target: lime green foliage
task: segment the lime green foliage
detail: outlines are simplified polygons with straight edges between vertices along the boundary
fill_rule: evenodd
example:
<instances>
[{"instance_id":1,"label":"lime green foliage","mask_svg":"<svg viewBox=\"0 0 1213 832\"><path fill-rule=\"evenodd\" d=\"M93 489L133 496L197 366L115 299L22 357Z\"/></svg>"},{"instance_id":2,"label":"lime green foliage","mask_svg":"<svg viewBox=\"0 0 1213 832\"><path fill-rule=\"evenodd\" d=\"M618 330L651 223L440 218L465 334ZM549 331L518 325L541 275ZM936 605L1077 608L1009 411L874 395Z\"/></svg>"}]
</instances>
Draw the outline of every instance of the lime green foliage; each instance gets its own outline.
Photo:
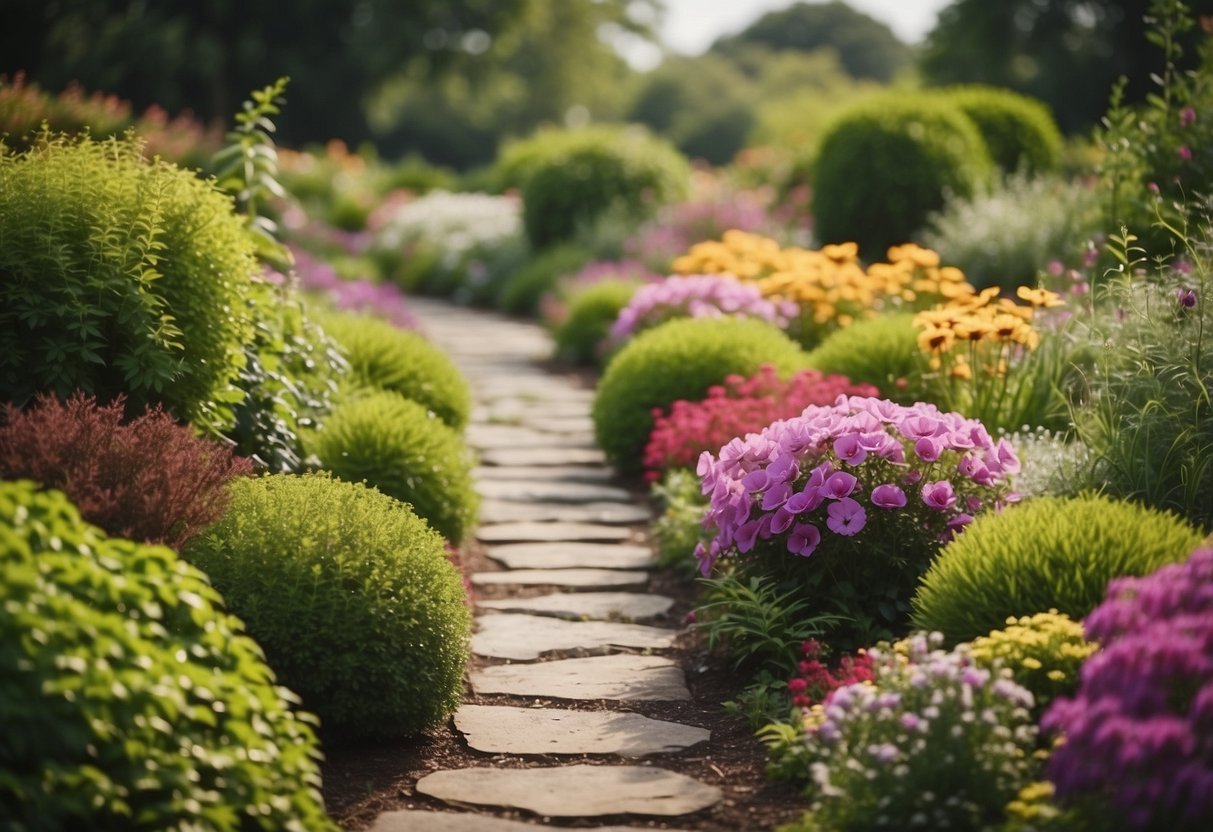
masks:
<instances>
[{"instance_id":1,"label":"lime green foliage","mask_svg":"<svg viewBox=\"0 0 1213 832\"><path fill-rule=\"evenodd\" d=\"M379 391L342 403L331 413L320 430L308 436L305 447L319 459L321 465L349 483L365 481L385 493L411 505L414 511L451 542L460 543L475 525L478 502L472 483L470 455L459 434L436 418L421 405L390 391Z\"/></svg>"},{"instance_id":2,"label":"lime green foliage","mask_svg":"<svg viewBox=\"0 0 1213 832\"><path fill-rule=\"evenodd\" d=\"M857 383L866 382L877 386L884 398L907 405L917 401L936 401L929 386L927 358L917 346L918 329L913 325L913 312L885 314L858 321L827 336L808 356L809 364L825 373L842 375Z\"/></svg>"},{"instance_id":3,"label":"lime green foliage","mask_svg":"<svg viewBox=\"0 0 1213 832\"><path fill-rule=\"evenodd\" d=\"M1009 619L1003 627L973 641L970 652L977 664L991 669L996 663L1010 670L1013 680L1033 693L1036 712L1040 713L1056 696L1072 694L1078 685L1080 668L1084 660L1097 650L1098 645L1085 639L1082 623L1051 609L1050 611Z\"/></svg>"},{"instance_id":4,"label":"lime green foliage","mask_svg":"<svg viewBox=\"0 0 1213 832\"><path fill-rule=\"evenodd\" d=\"M1080 620L1103 599L1108 581L1116 576L1143 576L1165 564L1182 560L1200 543L1202 536L1190 525L1171 514L1098 495L1089 494L1073 498L1039 497L996 513L981 514L963 533L945 546L922 579L912 603L914 626L943 632L950 642L970 640L1002 626L1007 619L1054 609Z\"/></svg>"},{"instance_id":5,"label":"lime green foliage","mask_svg":"<svg viewBox=\"0 0 1213 832\"><path fill-rule=\"evenodd\" d=\"M864 101L837 117L823 139L813 172L815 231L822 243L857 242L867 257L878 257L891 245L907 242L924 226L930 213L943 207L945 192L967 196L991 174L991 164L983 140L971 120L949 103L936 97L900 95Z\"/></svg>"},{"instance_id":6,"label":"lime green foliage","mask_svg":"<svg viewBox=\"0 0 1213 832\"><path fill-rule=\"evenodd\" d=\"M1006 172L1024 171L1031 173L1041 173L1056 170L1060 161L1063 138L1048 106L1036 99L1004 88L976 85L945 88L940 93L972 120L978 129L994 164Z\"/></svg>"},{"instance_id":7,"label":"lime green foliage","mask_svg":"<svg viewBox=\"0 0 1213 832\"><path fill-rule=\"evenodd\" d=\"M685 195L689 182L689 166L683 156L668 142L653 137L638 127L585 129L566 133L542 133L529 140L535 146L517 145L503 162L520 179L524 208L524 225L528 238L537 249L574 238L577 232L611 210L627 212L638 222L661 205Z\"/></svg>"},{"instance_id":8,"label":"lime green foliage","mask_svg":"<svg viewBox=\"0 0 1213 832\"><path fill-rule=\"evenodd\" d=\"M593 253L579 245L561 244L537 253L509 275L499 287L496 302L496 307L504 313L534 317L539 310L541 298L553 290L561 279L575 274L593 258Z\"/></svg>"},{"instance_id":9,"label":"lime green foliage","mask_svg":"<svg viewBox=\"0 0 1213 832\"><path fill-rule=\"evenodd\" d=\"M773 325L753 319L677 319L642 333L627 344L610 362L599 384L593 410L596 438L611 463L624 474L638 474L642 467L642 452L653 427L653 408L667 408L676 400L698 401L706 397L709 388L734 373L749 378L765 363L771 363L782 377L807 367L806 356L799 346Z\"/></svg>"},{"instance_id":10,"label":"lime green foliage","mask_svg":"<svg viewBox=\"0 0 1213 832\"><path fill-rule=\"evenodd\" d=\"M652 493L663 508L662 514L651 525L651 534L658 547L659 562L664 566L681 569L689 573L698 572L698 561L694 554L696 545L702 542L706 547L713 536L703 528L702 520L709 506L708 498L702 494L699 477L689 469L675 468L666 472L662 480L652 485Z\"/></svg>"},{"instance_id":11,"label":"lime green foliage","mask_svg":"<svg viewBox=\"0 0 1213 832\"><path fill-rule=\"evenodd\" d=\"M471 394L467 381L448 356L418 333L398 328L387 322L370 316L347 313L313 310L312 314L343 349L350 366L349 380L355 385L398 393L431 411L448 426L460 431L467 424L471 407Z\"/></svg>"},{"instance_id":12,"label":"lime green foliage","mask_svg":"<svg viewBox=\"0 0 1213 832\"><path fill-rule=\"evenodd\" d=\"M346 737L407 736L441 723L459 703L470 631L470 615L460 574L446 557L443 539L401 502L360 484L342 482L326 474L281 474L240 481L232 490L232 500L226 516L188 546L184 555L207 571L232 608L243 617L280 679L301 695L305 706L319 714L323 731Z\"/></svg>"},{"instance_id":13,"label":"lime green foliage","mask_svg":"<svg viewBox=\"0 0 1213 832\"><path fill-rule=\"evenodd\" d=\"M636 280L618 279L606 279L579 290L567 300L567 315L553 330L557 358L577 364L590 366L605 362L605 357L602 351L611 326L642 283Z\"/></svg>"},{"instance_id":14,"label":"lime green foliage","mask_svg":"<svg viewBox=\"0 0 1213 832\"><path fill-rule=\"evenodd\" d=\"M293 710L298 698L276 685L259 649L202 574L167 548L111 539L84 522L62 494L19 481L0 484L0 583L4 588L4 613L0 618L0 718L5 726L0 748L0 806L8 829L158 830L335 830L325 815L320 792L319 756L311 716Z\"/></svg>"},{"instance_id":15,"label":"lime green foliage","mask_svg":"<svg viewBox=\"0 0 1213 832\"><path fill-rule=\"evenodd\" d=\"M210 184L171 164L145 161L134 142L48 137L27 151L0 155L0 398L22 403L41 390L65 396L78 388L106 400L124 391L132 408L162 400L175 415L216 429L231 421L226 405L242 395L230 385L243 364L243 345L253 334L246 300L251 279L258 269L250 237L228 198Z\"/></svg>"}]
</instances>

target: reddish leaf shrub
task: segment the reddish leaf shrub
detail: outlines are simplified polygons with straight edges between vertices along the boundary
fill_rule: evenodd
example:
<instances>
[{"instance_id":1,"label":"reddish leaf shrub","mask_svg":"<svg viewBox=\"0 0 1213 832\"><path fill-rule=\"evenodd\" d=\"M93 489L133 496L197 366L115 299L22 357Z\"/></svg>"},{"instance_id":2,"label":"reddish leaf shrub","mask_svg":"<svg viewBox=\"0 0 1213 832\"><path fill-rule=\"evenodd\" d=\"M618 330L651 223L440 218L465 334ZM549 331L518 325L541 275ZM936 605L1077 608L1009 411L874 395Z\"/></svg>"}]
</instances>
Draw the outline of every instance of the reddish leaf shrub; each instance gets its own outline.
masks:
<instances>
[{"instance_id":1,"label":"reddish leaf shrub","mask_svg":"<svg viewBox=\"0 0 1213 832\"><path fill-rule=\"evenodd\" d=\"M870 655L862 651L854 656L842 656L833 672L822 660L822 645L811 638L802 643L803 658L798 665L798 674L789 679L788 686L793 705L806 710L814 704L825 702L831 693L839 687L875 680L874 663Z\"/></svg>"},{"instance_id":2,"label":"reddish leaf shrub","mask_svg":"<svg viewBox=\"0 0 1213 832\"><path fill-rule=\"evenodd\" d=\"M198 437L158 406L123 425L124 400L120 397L108 405L99 405L94 397L76 393L64 403L51 395L38 395L33 406L23 411L8 403L0 417L0 480L29 479L66 493L85 519L111 535L149 543L161 543L176 549L220 516L228 503L225 485L233 478L253 474L252 463L213 441Z\"/></svg>"},{"instance_id":3,"label":"reddish leaf shrub","mask_svg":"<svg viewBox=\"0 0 1213 832\"><path fill-rule=\"evenodd\" d=\"M645 478L650 482L658 480L664 471L677 467L693 468L702 451L716 452L733 438L758 431L775 421L797 416L809 405L831 405L839 395L878 396L879 392L871 385L853 383L842 375L825 375L815 370L803 370L786 379L781 379L772 365L765 365L754 375L747 379L735 374L727 377L724 384L711 387L705 400L694 402L680 400L674 402L668 413L654 409L654 426L644 453Z\"/></svg>"}]
</instances>

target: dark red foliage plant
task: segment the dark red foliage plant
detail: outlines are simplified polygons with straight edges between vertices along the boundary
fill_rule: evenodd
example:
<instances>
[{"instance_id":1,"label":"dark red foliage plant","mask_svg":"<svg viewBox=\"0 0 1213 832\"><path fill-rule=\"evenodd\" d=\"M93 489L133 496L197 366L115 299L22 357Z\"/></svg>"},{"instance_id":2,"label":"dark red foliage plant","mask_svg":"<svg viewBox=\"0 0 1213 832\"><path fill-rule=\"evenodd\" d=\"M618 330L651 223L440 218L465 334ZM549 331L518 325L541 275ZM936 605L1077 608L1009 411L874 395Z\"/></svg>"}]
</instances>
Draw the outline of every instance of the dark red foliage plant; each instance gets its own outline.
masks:
<instances>
[{"instance_id":1,"label":"dark red foliage plant","mask_svg":"<svg viewBox=\"0 0 1213 832\"><path fill-rule=\"evenodd\" d=\"M654 424L643 458L647 481L658 481L664 472L677 467L694 468L702 451L715 453L732 439L761 430L775 421L800 415L809 405L832 405L839 395L878 396L879 392L871 385L852 382L842 375L827 375L815 370L803 370L786 379L781 379L772 365L764 365L756 374L748 378L730 374L722 384L711 387L705 400L693 402L680 400L673 403L668 412L654 411Z\"/></svg>"},{"instance_id":2,"label":"dark red foliage plant","mask_svg":"<svg viewBox=\"0 0 1213 832\"><path fill-rule=\"evenodd\" d=\"M252 463L219 443L195 435L190 428L178 423L158 405L124 424L124 400L120 397L108 405L99 405L94 397L76 393L65 402L51 395L39 395L25 411L7 403L0 417L0 478L7 480L27 479L64 492L86 520L112 535L149 543L161 543L176 549L219 517L227 505L226 485L232 478L253 474Z\"/></svg>"}]
</instances>

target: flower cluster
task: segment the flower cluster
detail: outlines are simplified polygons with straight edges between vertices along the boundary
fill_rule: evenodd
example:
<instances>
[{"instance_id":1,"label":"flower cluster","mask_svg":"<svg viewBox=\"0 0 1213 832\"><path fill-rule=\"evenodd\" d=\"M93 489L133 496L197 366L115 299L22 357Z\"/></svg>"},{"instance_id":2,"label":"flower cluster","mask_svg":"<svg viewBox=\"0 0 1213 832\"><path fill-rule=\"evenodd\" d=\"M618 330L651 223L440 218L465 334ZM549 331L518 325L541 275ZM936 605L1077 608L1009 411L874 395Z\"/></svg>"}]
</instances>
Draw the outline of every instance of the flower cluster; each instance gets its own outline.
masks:
<instances>
[{"instance_id":1,"label":"flower cluster","mask_svg":"<svg viewBox=\"0 0 1213 832\"><path fill-rule=\"evenodd\" d=\"M840 687L807 713L802 745L796 752L811 781L812 818L822 828L841 830L902 829L985 829L997 826L1006 805L1031 778L1036 729L1029 718L1033 695L1005 675L975 666L964 644L949 653L936 648L940 635L915 634L893 650L884 645L870 650L876 681Z\"/></svg>"},{"instance_id":2,"label":"flower cluster","mask_svg":"<svg viewBox=\"0 0 1213 832\"><path fill-rule=\"evenodd\" d=\"M973 658L980 666L992 667L998 664L1010 670L1015 681L1032 692L1040 709L1060 695L1072 693L1077 685L1079 669L1084 661L1097 649L1097 645L1084 639L1082 624L1055 610L1049 612L1009 619L1005 627L973 641L971 648Z\"/></svg>"},{"instance_id":3,"label":"flower cluster","mask_svg":"<svg viewBox=\"0 0 1213 832\"><path fill-rule=\"evenodd\" d=\"M615 344L620 344L641 331L677 317L748 317L766 321L783 328L796 310L792 304L765 299L758 287L724 276L693 275L682 277L674 276L660 282L647 285L638 290L627 307L623 309L611 328L610 337Z\"/></svg>"},{"instance_id":4,"label":"flower cluster","mask_svg":"<svg viewBox=\"0 0 1213 832\"><path fill-rule=\"evenodd\" d=\"M844 686L874 681L873 658L864 650L853 656L844 656L839 660L836 670L832 671L821 659L822 645L815 640L808 639L801 646L803 659L798 663L798 674L789 680L788 686L793 706L805 709L822 702L835 690Z\"/></svg>"},{"instance_id":5,"label":"flower cluster","mask_svg":"<svg viewBox=\"0 0 1213 832\"><path fill-rule=\"evenodd\" d=\"M292 248L295 264L294 270L302 290L322 294L338 309L354 312L366 312L383 318L399 328L417 329L420 324L411 310L402 291L394 284L363 279L343 279L328 263L314 258L302 249Z\"/></svg>"},{"instance_id":6,"label":"flower cluster","mask_svg":"<svg viewBox=\"0 0 1213 832\"><path fill-rule=\"evenodd\" d=\"M757 431L777 420L799 415L807 406L830 404L841 395L875 396L879 393L869 385L852 383L843 376L823 374L815 370L803 370L785 380L780 377L773 366L765 365L749 379L731 374L722 384L710 387L706 399L695 402L680 400L673 403L668 413L658 411L654 413L654 425L644 452L646 480L655 481L663 471L678 467L693 468L702 452L719 449L733 438Z\"/></svg>"},{"instance_id":7,"label":"flower cluster","mask_svg":"<svg viewBox=\"0 0 1213 832\"><path fill-rule=\"evenodd\" d=\"M454 193L438 190L400 205L379 229L378 245L382 248L397 249L408 243L420 242L441 246L445 256L457 260L478 246L491 246L516 236L521 230L521 207L517 198L476 193Z\"/></svg>"},{"instance_id":8,"label":"flower cluster","mask_svg":"<svg viewBox=\"0 0 1213 832\"><path fill-rule=\"evenodd\" d=\"M1103 647L1084 664L1076 697L1057 699L1043 717L1041 728L1062 734L1063 741L1050 758L1049 774L1062 804L1090 799L1108 805L1127 830L1198 829L1213 825L1213 548L1202 548L1183 563L1167 566L1144 578L1121 578L1110 582L1106 600L1085 619L1086 634Z\"/></svg>"},{"instance_id":9,"label":"flower cluster","mask_svg":"<svg viewBox=\"0 0 1213 832\"><path fill-rule=\"evenodd\" d=\"M559 280L556 289L546 293L541 297L539 306L540 318L546 326L553 330L565 324L569 319L571 306L578 296L593 288L608 283L633 283L637 286L662 280L662 276L648 270L644 263L634 260L608 261L596 260L588 263L575 274Z\"/></svg>"},{"instance_id":10,"label":"flower cluster","mask_svg":"<svg viewBox=\"0 0 1213 832\"><path fill-rule=\"evenodd\" d=\"M769 540L779 551L808 558L822 545L827 553L837 540L895 540L898 548L913 549L913 538L926 539L926 551L970 522L974 513L1009 498L1005 479L1019 469L1018 459L1006 439L994 442L981 423L921 402L908 407L872 397L840 396L832 406L810 406L798 417L773 423L759 433L731 440L715 457L704 451L697 465L703 493L712 496L704 527L717 529L711 545L696 552L706 576L718 558L731 551L744 555ZM895 516L912 518L893 530L882 519Z\"/></svg>"},{"instance_id":11,"label":"flower cluster","mask_svg":"<svg viewBox=\"0 0 1213 832\"><path fill-rule=\"evenodd\" d=\"M717 239L728 230L735 229L747 232L757 232L771 227L775 224L764 202L757 193L750 191L728 193L715 193L662 208L651 222L647 223L624 242L624 249L629 255L662 270L667 269L672 260L700 241Z\"/></svg>"}]
</instances>

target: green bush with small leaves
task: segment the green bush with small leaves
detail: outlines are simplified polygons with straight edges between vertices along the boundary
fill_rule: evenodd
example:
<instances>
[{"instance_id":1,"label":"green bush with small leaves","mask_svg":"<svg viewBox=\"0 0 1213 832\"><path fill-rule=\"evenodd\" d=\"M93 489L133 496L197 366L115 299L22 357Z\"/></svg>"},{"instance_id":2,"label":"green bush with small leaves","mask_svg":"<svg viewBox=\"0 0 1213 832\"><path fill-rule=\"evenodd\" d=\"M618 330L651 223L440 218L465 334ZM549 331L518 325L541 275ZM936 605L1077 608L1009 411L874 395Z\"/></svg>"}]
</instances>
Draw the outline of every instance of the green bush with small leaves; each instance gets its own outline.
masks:
<instances>
[{"instance_id":1,"label":"green bush with small leaves","mask_svg":"<svg viewBox=\"0 0 1213 832\"><path fill-rule=\"evenodd\" d=\"M913 325L913 312L883 314L870 319L860 320L830 334L808 354L809 364L825 373L842 375L858 384L864 382L877 386L884 398L908 405L920 400L931 401L925 376L928 372L927 359L917 345L919 329Z\"/></svg>"},{"instance_id":2,"label":"green bush with small leaves","mask_svg":"<svg viewBox=\"0 0 1213 832\"><path fill-rule=\"evenodd\" d=\"M356 386L394 392L421 405L432 412L448 426L460 431L468 423L471 407L471 392L466 379L446 354L418 333L398 328L386 321L369 316L350 313L312 311L313 315L342 348L350 366L349 380Z\"/></svg>"},{"instance_id":3,"label":"green bush with small leaves","mask_svg":"<svg viewBox=\"0 0 1213 832\"><path fill-rule=\"evenodd\" d=\"M733 374L749 378L768 362L783 377L808 366L805 354L798 345L772 324L752 319L722 318L675 319L638 335L611 359L598 387L592 413L597 441L612 465L628 476L641 472L643 451L653 426L653 409L666 409L676 400L698 401L705 398L709 388Z\"/></svg>"},{"instance_id":4,"label":"green bush with small leaves","mask_svg":"<svg viewBox=\"0 0 1213 832\"><path fill-rule=\"evenodd\" d=\"M702 494L700 478L693 471L683 468L673 468L665 472L660 482L654 483L651 488L652 495L663 511L651 524L651 535L658 548L657 557L661 565L693 574L698 571L699 563L694 554L697 545L701 543L706 547L713 537L703 527L703 518L709 507L708 497Z\"/></svg>"},{"instance_id":5,"label":"green bush with small leaves","mask_svg":"<svg viewBox=\"0 0 1213 832\"><path fill-rule=\"evenodd\" d=\"M55 392L63 398L76 390L94 393L103 401L124 392L132 409L162 401L176 416L219 431L231 422L230 405L243 397L233 383L244 362L243 346L253 335L248 299L250 281L259 271L252 241L230 198L191 172L164 162L144 160L137 142L47 136L23 153L0 152L0 393L0 399L22 404L38 392Z\"/></svg>"},{"instance_id":6,"label":"green bush with small leaves","mask_svg":"<svg viewBox=\"0 0 1213 832\"><path fill-rule=\"evenodd\" d=\"M936 97L899 95L866 100L843 113L827 129L813 168L815 232L822 243L857 242L867 258L880 257L890 245L908 242L925 225L930 214L943 206L945 194L971 195L977 186L989 178L993 170L984 142L974 123L953 105Z\"/></svg>"},{"instance_id":7,"label":"green bush with small leaves","mask_svg":"<svg viewBox=\"0 0 1213 832\"><path fill-rule=\"evenodd\" d=\"M552 334L558 358L578 365L593 366L605 363L604 347L610 328L642 283L636 280L618 279L605 279L579 290L568 298L566 317L555 326Z\"/></svg>"},{"instance_id":8,"label":"green bush with small leaves","mask_svg":"<svg viewBox=\"0 0 1213 832\"><path fill-rule=\"evenodd\" d=\"M263 648L271 667L301 696L305 706L319 714L325 735L346 738L408 736L443 722L459 703L470 635L470 615L461 576L446 556L443 539L401 502L364 485L339 481L326 474L277 474L235 483L226 516L188 546L184 555L205 570Z\"/></svg>"},{"instance_id":9,"label":"green bush with small leaves","mask_svg":"<svg viewBox=\"0 0 1213 832\"><path fill-rule=\"evenodd\" d=\"M509 275L499 287L495 303L498 309L507 314L534 317L538 313L542 297L556 288L560 280L574 275L593 258L592 252L579 245L568 243L554 246L536 254Z\"/></svg>"},{"instance_id":10,"label":"green bush with small leaves","mask_svg":"<svg viewBox=\"0 0 1213 832\"><path fill-rule=\"evenodd\" d=\"M1055 610L1080 620L1103 600L1110 578L1145 575L1166 564L1182 560L1201 543L1202 535L1193 527L1173 514L1099 495L1087 494L1072 498L1038 497L995 513L984 513L942 549L922 579L912 602L915 627L942 632L951 643L970 640L1003 626L1007 619Z\"/></svg>"},{"instance_id":11,"label":"green bush with small leaves","mask_svg":"<svg viewBox=\"0 0 1213 832\"><path fill-rule=\"evenodd\" d=\"M405 503L452 543L460 543L475 526L478 504L471 475L472 458L460 435L421 405L390 391L379 391L349 400L335 408L319 431L309 434L305 447L318 458L320 465L348 482L364 482Z\"/></svg>"},{"instance_id":12,"label":"green bush with small leaves","mask_svg":"<svg viewBox=\"0 0 1213 832\"><path fill-rule=\"evenodd\" d=\"M0 482L0 581L5 599L0 624L0 812L6 829L167 830L335 830L322 804L315 718L296 710L298 698L276 684L260 650L202 573L167 548L111 538L85 523L61 492L39 490L29 481Z\"/></svg>"},{"instance_id":13,"label":"green bush with small leaves","mask_svg":"<svg viewBox=\"0 0 1213 832\"><path fill-rule=\"evenodd\" d=\"M1004 172L1044 173L1055 170L1059 166L1064 140L1050 110L1044 102L1008 89L981 85L967 85L947 88L937 93L958 108L973 121L981 135L993 163Z\"/></svg>"}]
</instances>

